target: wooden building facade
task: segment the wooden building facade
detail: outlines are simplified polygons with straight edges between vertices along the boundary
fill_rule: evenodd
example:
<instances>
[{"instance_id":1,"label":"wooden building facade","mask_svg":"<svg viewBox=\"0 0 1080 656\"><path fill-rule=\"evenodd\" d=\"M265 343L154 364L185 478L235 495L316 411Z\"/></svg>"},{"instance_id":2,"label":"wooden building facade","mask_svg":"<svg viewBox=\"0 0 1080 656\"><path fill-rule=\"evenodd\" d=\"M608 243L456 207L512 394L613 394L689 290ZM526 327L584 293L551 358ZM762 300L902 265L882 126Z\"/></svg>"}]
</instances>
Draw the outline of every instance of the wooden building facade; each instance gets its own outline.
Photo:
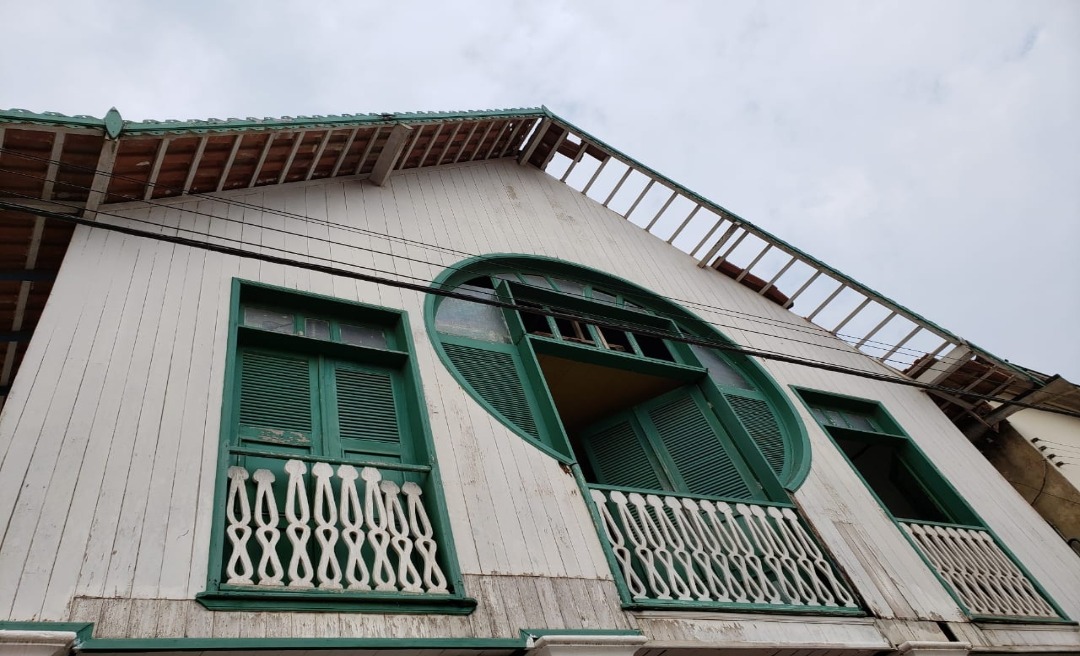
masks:
<instances>
[{"instance_id":1,"label":"wooden building facade","mask_svg":"<svg viewBox=\"0 0 1080 656\"><path fill-rule=\"evenodd\" d=\"M154 123L7 112L0 115L0 229L7 231L4 320L10 320L0 440L0 654L137 653L327 653L739 655L1073 653L1080 649L1080 560L902 370L923 355L939 375L964 358L991 356L541 109L488 112ZM1041 381L1010 369L1012 385L1037 389Z\"/></svg>"}]
</instances>

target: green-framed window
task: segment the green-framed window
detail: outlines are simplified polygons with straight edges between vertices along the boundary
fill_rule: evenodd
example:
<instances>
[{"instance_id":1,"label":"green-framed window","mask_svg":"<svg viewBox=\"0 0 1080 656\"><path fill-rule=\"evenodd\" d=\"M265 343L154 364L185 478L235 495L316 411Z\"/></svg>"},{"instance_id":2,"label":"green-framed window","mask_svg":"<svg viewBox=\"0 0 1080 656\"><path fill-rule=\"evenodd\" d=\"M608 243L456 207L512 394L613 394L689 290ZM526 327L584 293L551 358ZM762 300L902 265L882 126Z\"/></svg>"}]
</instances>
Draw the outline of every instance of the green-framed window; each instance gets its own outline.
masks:
<instances>
[{"instance_id":1,"label":"green-framed window","mask_svg":"<svg viewBox=\"0 0 1080 656\"><path fill-rule=\"evenodd\" d=\"M217 487L208 586L198 599L211 609L334 610L467 613L476 603L465 597L450 532L406 315L399 311L235 280L230 317L230 337L222 417L221 464Z\"/></svg>"},{"instance_id":2,"label":"green-framed window","mask_svg":"<svg viewBox=\"0 0 1080 656\"><path fill-rule=\"evenodd\" d=\"M824 431L965 612L975 618L1021 620L1060 621L1066 617L1022 565L879 402L799 387L792 387Z\"/></svg>"},{"instance_id":3,"label":"green-framed window","mask_svg":"<svg viewBox=\"0 0 1080 656\"><path fill-rule=\"evenodd\" d=\"M443 361L471 395L513 431L562 462L579 464L590 482L675 492L729 495L740 499L788 501L785 489L796 489L810 466L805 433L785 395L757 363L724 349L694 346L668 336L685 335L730 344L715 328L672 302L616 277L565 262L530 256L490 256L458 263L435 281L435 287L514 306L501 308L460 298L429 296L426 313L430 335ZM640 462L629 462L636 451L610 451L599 444L612 426L623 426L622 434L646 448ZM718 466L707 468L715 481L707 483L680 454L693 452ZM689 411L661 424L658 407L677 399L679 408ZM611 472L632 470L642 475L639 482Z\"/></svg>"}]
</instances>

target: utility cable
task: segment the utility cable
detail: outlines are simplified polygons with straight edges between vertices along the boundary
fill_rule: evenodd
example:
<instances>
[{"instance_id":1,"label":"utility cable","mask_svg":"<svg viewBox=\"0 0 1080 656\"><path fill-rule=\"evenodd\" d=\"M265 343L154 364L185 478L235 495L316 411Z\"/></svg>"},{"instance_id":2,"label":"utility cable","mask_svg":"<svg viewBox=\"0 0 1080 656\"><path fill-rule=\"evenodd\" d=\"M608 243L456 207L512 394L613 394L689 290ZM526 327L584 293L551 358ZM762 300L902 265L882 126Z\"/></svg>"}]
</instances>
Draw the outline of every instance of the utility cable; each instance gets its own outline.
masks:
<instances>
[{"instance_id":1,"label":"utility cable","mask_svg":"<svg viewBox=\"0 0 1080 656\"><path fill-rule=\"evenodd\" d=\"M467 252L387 233L334 223L329 221L286 211L201 193L184 194L181 189L169 187L155 183L154 188L159 187L187 198L200 198L228 205L252 209L271 214L351 232L355 232L408 244L430 250L439 250L468 257L476 256ZM676 303L691 306L739 319L744 317L756 321L766 322L771 325L782 325L796 331L819 335L817 331L791 321L712 306L692 300L661 297ZM73 165L48 158L35 156L8 149L0 148L0 152L7 152L18 157L53 164L62 164L67 168L72 168L144 185L149 183L140 179L100 170L90 166ZM128 201L165 207L169 206L152 200L111 193ZM883 350L891 349L897 345L870 339L864 341L862 345ZM926 351L901 346L896 352L917 357L927 355ZM228 218L185 208L186 213L204 216L219 220L229 220ZM44 177L23 172L0 169L5 172L45 181ZM838 338L863 341L860 336L842 333L834 333ZM88 186L69 183L64 184L89 191ZM317 238L281 230L291 235L311 239ZM949 360L949 356L939 356L939 360ZM894 361L903 362L894 358L888 358ZM636 290L624 289L631 292Z\"/></svg>"},{"instance_id":2,"label":"utility cable","mask_svg":"<svg viewBox=\"0 0 1080 656\"><path fill-rule=\"evenodd\" d=\"M51 211L40 210L0 200L0 209L32 213L54 220L185 246L302 269L429 294L451 298L559 319L580 320L580 315L548 311L494 299L482 298L421 284L391 279L329 266L293 260L273 255L258 253L183 237L152 233L126 226L102 223ZM1079 418L1080 413L1053 408L905 379L894 375L875 373L822 362L814 362L792 356L736 346L728 343L658 330L645 326L635 326L634 330L639 334L776 361L931 391L936 391L1026 408L1043 410L1050 413ZM605 320L594 325L621 331L627 328Z\"/></svg>"},{"instance_id":3,"label":"utility cable","mask_svg":"<svg viewBox=\"0 0 1080 656\"><path fill-rule=\"evenodd\" d=\"M258 210L270 214L274 214L317 225L375 236L430 250L438 250L459 255L473 256L467 252L389 234L334 223L329 221L251 204L200 194L189 194L185 197L200 197L220 203ZM459 270L457 266L441 263L437 263L379 250L346 244L270 226L253 226L240 220L185 208L184 213L203 216L219 221L232 222L286 235L323 243L329 246L343 247L406 260L430 266ZM819 336L824 328L810 329L790 321L722 308L684 299L678 299L657 295L658 297L671 302L700 308L736 319L746 318L798 332ZM715 326L766 336L777 339L785 339L799 343L851 353L846 349L778 336L774 334L757 331L744 327L712 322L708 322ZM894 362L900 364L907 364L904 360L894 356L902 354L914 357L924 357L928 352L902 346L892 358L876 358L866 353L861 353L881 362ZM109 194L148 205L163 207L172 207L163 203L130 197L120 194ZM37 180L46 180L43 176L7 169L0 169L0 171ZM863 344L884 350L896 345L867 339ZM637 290L623 286L609 284L605 285L614 291L636 293ZM57 161L23 154L7 149L7 152L31 159L52 162ZM78 205L68 205L61 201L45 201L56 205L79 209ZM139 220L127 216L111 214L97 209L98 213L103 213L133 221ZM680 318L670 313L656 312L658 316L674 319ZM946 355L937 357L941 361L947 362L955 358ZM539 270L528 271L523 267L524 272L544 276L543 272ZM855 336L837 333L834 335L842 339L848 337L854 340ZM142 180L116 175L114 177L131 180L143 184ZM89 190L88 186L63 183L74 187ZM13 194L24 198L38 200L34 197L19 194ZM92 171L97 171L90 167L74 167ZM299 253L294 253L308 257L317 257ZM371 267L360 267L372 270L376 270ZM197 231L188 231L200 235ZM148 222L152 225L160 225Z\"/></svg>"}]
</instances>

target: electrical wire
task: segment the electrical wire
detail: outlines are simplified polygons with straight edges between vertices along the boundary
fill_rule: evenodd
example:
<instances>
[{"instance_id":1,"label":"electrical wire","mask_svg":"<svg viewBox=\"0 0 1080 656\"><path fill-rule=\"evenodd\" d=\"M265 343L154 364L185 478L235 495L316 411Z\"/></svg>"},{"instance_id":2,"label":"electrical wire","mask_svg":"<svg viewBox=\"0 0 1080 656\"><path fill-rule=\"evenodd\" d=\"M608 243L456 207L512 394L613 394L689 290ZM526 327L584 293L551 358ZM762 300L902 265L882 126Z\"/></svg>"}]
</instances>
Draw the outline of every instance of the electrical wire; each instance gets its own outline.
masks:
<instances>
[{"instance_id":1,"label":"electrical wire","mask_svg":"<svg viewBox=\"0 0 1080 656\"><path fill-rule=\"evenodd\" d=\"M468 257L476 257L472 253L386 233L334 223L328 220L308 216L203 193L193 193L183 194L183 190L154 183L154 188L160 187L170 192L190 198L200 198L228 205L258 210L266 213L352 232L360 233L418 246L430 250L440 250ZM819 336L819 332L792 321L713 306L692 300L662 297L672 302L695 307L735 318L745 318L766 322L771 325L782 325L797 331ZM23 158L72 168L144 185L149 183L141 179L100 170L90 166L75 165L48 158L31 155L8 149L0 148L0 152L6 152ZM112 193L111 196L118 196L128 201L168 207L168 205L152 200ZM896 352L917 357L927 355L926 351L900 346ZM864 342L864 346L868 345L883 350L890 349L897 345L870 339ZM220 220L225 218L196 210L184 209L187 213L205 216ZM4 169L3 171L40 180L46 179L42 176ZM861 340L859 336L842 333L834 333L840 339ZM89 191L89 186L64 183L64 184ZM283 231L294 236L309 238L305 235ZM939 360L949 360L949 356L939 356ZM636 290L624 289L631 292Z\"/></svg>"},{"instance_id":2,"label":"electrical wire","mask_svg":"<svg viewBox=\"0 0 1080 656\"><path fill-rule=\"evenodd\" d=\"M229 205L252 209L330 228L370 235L430 250L437 250L458 255L473 257L472 253L385 233L334 223L324 219L319 219L285 211L198 193L185 196L205 199ZM810 329L790 321L712 306L691 300L666 297L658 295L662 299L675 303L699 308L735 319L747 318L770 325L782 326L789 330L817 336L821 335L820 330ZM426 265L458 270L455 266L442 263L437 263L388 252L335 242L283 229L266 226L256 226L261 229L340 247L345 247L406 260ZM776 336L775 334L755 331L746 327L710 322L716 326L781 339L786 339L799 343L851 353L847 349ZM866 353L862 353L882 362L895 362L899 364L907 364L906 360L896 357L901 354L917 358L929 353L907 347L899 347L891 358L876 358ZM252 225L239 220L185 208L185 213L208 217L217 220ZM155 201L132 197L114 193L109 195L119 196L130 201L153 206L168 207L172 206ZM0 152L7 152L29 159L60 164L58 160L33 156L6 149L0 148ZM884 350L897 345L873 340L865 340L863 345ZM44 177L24 172L1 168L0 171L33 179L44 181ZM145 181L117 174L105 174L110 176L146 185ZM97 173L101 171L90 167L63 164L67 167L76 168ZM657 311L657 314L670 319L678 319L677 315ZM68 205L60 201L50 201L53 204L78 209L76 205ZM636 289L621 287L614 291L636 293ZM837 337L855 340L857 336L835 333ZM62 183L69 186L89 190L88 186L69 183ZM941 361L947 362L954 359L946 355L937 357ZM13 194L29 199L34 197L18 194ZM126 216L113 215L130 220L136 220ZM525 273L544 274L540 270ZM614 284L607 287L620 287ZM172 191L180 191L164 187Z\"/></svg>"},{"instance_id":3,"label":"electrical wire","mask_svg":"<svg viewBox=\"0 0 1080 656\"><path fill-rule=\"evenodd\" d=\"M122 219L129 222L145 224L154 228L186 233L213 240L231 242L240 246L249 246L264 249L271 249L284 254L336 264L342 264L336 259L287 249L282 247L251 243L228 237L211 235L207 232L167 225L98 209L95 214ZM711 326L736 330L751 334L756 334L783 341L807 345L817 348L835 351L850 355L851 351L845 347L833 346L782 336L767 332L715 322L706 322ZM459 271L463 270L455 266L440 264L357 246L342 245L288 231L260 226L253 227L280 232L291 236L325 242L328 246L346 246L358 250L442 268ZM604 315L594 315L579 309L547 304L552 308L572 315L577 319L595 323L609 318ZM397 276L430 284L427 278L420 277L358 264L350 264L350 266L372 272ZM676 322L685 318L672 313L658 312L653 316L659 316ZM65 203L64 201L47 201L52 204L73 209L81 209L78 205ZM541 287L524 282L518 284L535 289L551 291L549 287ZM217 219L250 226L251 225L234 219L213 217ZM15 193L13 195L25 198L32 198L26 195ZM668 333L667 338L672 337L678 333ZM92 221L90 225L103 225ZM763 352L780 353L765 350Z\"/></svg>"},{"instance_id":4,"label":"electrical wire","mask_svg":"<svg viewBox=\"0 0 1080 656\"><path fill-rule=\"evenodd\" d=\"M496 299L479 298L462 293L421 284L396 280L324 265L298 261L273 255L252 252L237 248L210 243L183 237L148 232L126 226L103 223L50 211L37 209L0 200L0 209L19 212L28 212L50 219L195 248L379 284L523 312L571 320L581 320L581 315L541 310ZM1053 408L905 379L895 375L875 373L773 352L745 348L723 342L657 330L651 327L634 325L632 329L639 334L792 364L931 391L936 391L1026 408L1043 410L1051 413L1080 418L1080 413ZM616 330L626 330L628 325L599 320L595 325Z\"/></svg>"}]
</instances>

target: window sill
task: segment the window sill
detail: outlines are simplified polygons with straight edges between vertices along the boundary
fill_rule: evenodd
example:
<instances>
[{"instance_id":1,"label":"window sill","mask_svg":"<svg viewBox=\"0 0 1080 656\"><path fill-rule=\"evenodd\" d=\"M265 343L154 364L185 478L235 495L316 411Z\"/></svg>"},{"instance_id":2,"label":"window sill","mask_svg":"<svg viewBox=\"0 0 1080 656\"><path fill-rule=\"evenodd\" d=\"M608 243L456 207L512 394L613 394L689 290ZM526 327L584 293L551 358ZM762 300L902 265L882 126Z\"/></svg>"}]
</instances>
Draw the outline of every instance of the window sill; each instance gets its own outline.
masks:
<instances>
[{"instance_id":1,"label":"window sill","mask_svg":"<svg viewBox=\"0 0 1080 656\"><path fill-rule=\"evenodd\" d=\"M433 614L466 615L472 613L477 604L476 599L453 595L408 594L392 592L364 592L313 590L270 589L241 586L222 586L221 590L203 592L196 595L196 600L210 611L351 612L395 614Z\"/></svg>"}]
</instances>

